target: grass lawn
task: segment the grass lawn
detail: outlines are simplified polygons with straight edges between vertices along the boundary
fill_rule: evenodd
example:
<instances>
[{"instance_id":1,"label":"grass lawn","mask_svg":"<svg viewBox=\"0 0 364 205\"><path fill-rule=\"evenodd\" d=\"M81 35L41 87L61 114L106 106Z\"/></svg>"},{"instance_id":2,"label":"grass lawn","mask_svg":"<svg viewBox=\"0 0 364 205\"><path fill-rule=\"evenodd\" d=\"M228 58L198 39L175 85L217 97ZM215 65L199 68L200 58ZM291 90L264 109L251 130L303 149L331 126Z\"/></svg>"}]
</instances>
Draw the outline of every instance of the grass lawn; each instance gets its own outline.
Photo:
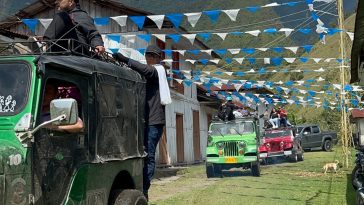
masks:
<instances>
[{"instance_id":1,"label":"grass lawn","mask_svg":"<svg viewBox=\"0 0 364 205\"><path fill-rule=\"evenodd\" d=\"M305 153L305 161L296 163L292 163L284 162L273 165L263 166L261 177L252 177L249 171L239 172L241 171L226 172L224 178L210 179L206 178L204 165L197 166L193 166L180 172L178 176L163 180L155 180L151 187L150 194L150 204L186 205L187 204L207 204L211 205L246 204L282 205L285 204L293 205L297 204L314 205L351 205L355 204L355 193L351 184L351 173L354 163L354 157L351 158L352 166L347 169L342 167L338 173L327 173L326 175L322 173L322 167L325 163L332 162L336 159L343 161L339 146L333 152L312 151ZM352 150L352 156L356 152Z\"/></svg>"}]
</instances>

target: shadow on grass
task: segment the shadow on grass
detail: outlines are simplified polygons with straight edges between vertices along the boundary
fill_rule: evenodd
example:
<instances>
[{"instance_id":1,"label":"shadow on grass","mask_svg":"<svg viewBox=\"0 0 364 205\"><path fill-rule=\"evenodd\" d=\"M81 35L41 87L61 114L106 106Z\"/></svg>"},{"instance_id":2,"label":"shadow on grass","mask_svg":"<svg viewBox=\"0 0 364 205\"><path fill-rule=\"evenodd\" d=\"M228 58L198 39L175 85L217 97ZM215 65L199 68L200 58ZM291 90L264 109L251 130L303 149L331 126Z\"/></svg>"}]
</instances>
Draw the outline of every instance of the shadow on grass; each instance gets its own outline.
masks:
<instances>
[{"instance_id":1,"label":"shadow on grass","mask_svg":"<svg viewBox=\"0 0 364 205\"><path fill-rule=\"evenodd\" d=\"M303 200L294 198L287 198L275 196L271 196L257 195L248 194L236 193L225 192L221 192L221 193L231 195L236 195L244 197L252 197L266 199L275 199L285 201L294 201L298 202L302 201L303 203Z\"/></svg>"},{"instance_id":2,"label":"shadow on grass","mask_svg":"<svg viewBox=\"0 0 364 205\"><path fill-rule=\"evenodd\" d=\"M356 204L355 199L356 192L355 191L352 185L352 183L351 174L347 174L347 178L346 195L346 200L348 205L355 204Z\"/></svg>"}]
</instances>

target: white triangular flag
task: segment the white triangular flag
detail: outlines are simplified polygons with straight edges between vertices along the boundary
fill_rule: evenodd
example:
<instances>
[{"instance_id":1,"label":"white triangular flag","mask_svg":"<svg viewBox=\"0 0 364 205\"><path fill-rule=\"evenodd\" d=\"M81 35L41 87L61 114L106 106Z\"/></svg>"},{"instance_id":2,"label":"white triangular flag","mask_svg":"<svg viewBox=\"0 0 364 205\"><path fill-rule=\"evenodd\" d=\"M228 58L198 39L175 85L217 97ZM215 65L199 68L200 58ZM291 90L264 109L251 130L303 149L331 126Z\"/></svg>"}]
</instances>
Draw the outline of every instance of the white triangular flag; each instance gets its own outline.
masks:
<instances>
[{"instance_id":1,"label":"white triangular flag","mask_svg":"<svg viewBox=\"0 0 364 205\"><path fill-rule=\"evenodd\" d=\"M300 47L286 47L284 48L291 51L295 54L296 54L299 48Z\"/></svg>"},{"instance_id":2,"label":"white triangular flag","mask_svg":"<svg viewBox=\"0 0 364 205\"><path fill-rule=\"evenodd\" d=\"M229 81L230 80L224 79L219 80L224 84L227 84Z\"/></svg>"},{"instance_id":3,"label":"white triangular flag","mask_svg":"<svg viewBox=\"0 0 364 205\"><path fill-rule=\"evenodd\" d=\"M115 21L122 27L126 26L127 18L128 17L124 15L122 16L109 17Z\"/></svg>"},{"instance_id":4,"label":"white triangular flag","mask_svg":"<svg viewBox=\"0 0 364 205\"><path fill-rule=\"evenodd\" d=\"M317 63L319 63L322 59L323 58L311 58Z\"/></svg>"},{"instance_id":5,"label":"white triangular flag","mask_svg":"<svg viewBox=\"0 0 364 205\"><path fill-rule=\"evenodd\" d=\"M246 33L254 36L258 36L261 32L260 30L255 30L251 31L244 32Z\"/></svg>"},{"instance_id":6,"label":"white triangular flag","mask_svg":"<svg viewBox=\"0 0 364 205\"><path fill-rule=\"evenodd\" d=\"M188 59L185 60L186 62L190 62L191 64L195 64L196 60Z\"/></svg>"},{"instance_id":7,"label":"white triangular flag","mask_svg":"<svg viewBox=\"0 0 364 205\"><path fill-rule=\"evenodd\" d=\"M166 41L166 35L164 34L153 34L153 36L164 42Z\"/></svg>"},{"instance_id":8,"label":"white triangular flag","mask_svg":"<svg viewBox=\"0 0 364 205\"><path fill-rule=\"evenodd\" d=\"M122 37L127 41L134 44L135 42L136 36L134 35L123 35Z\"/></svg>"},{"instance_id":9,"label":"white triangular flag","mask_svg":"<svg viewBox=\"0 0 364 205\"><path fill-rule=\"evenodd\" d=\"M334 58L328 58L323 62L325 62L329 63L330 61L336 59Z\"/></svg>"},{"instance_id":10,"label":"white triangular flag","mask_svg":"<svg viewBox=\"0 0 364 205\"><path fill-rule=\"evenodd\" d=\"M212 73L209 71L203 71L205 74L210 75Z\"/></svg>"},{"instance_id":11,"label":"white triangular flag","mask_svg":"<svg viewBox=\"0 0 364 205\"><path fill-rule=\"evenodd\" d=\"M232 58L240 64L242 64L242 62L243 62L245 58Z\"/></svg>"},{"instance_id":12,"label":"white triangular flag","mask_svg":"<svg viewBox=\"0 0 364 205\"><path fill-rule=\"evenodd\" d=\"M184 14L187 18L188 21L192 27L195 27L196 24L200 18L202 14L202 12L198 12L196 13L186 13Z\"/></svg>"},{"instance_id":13,"label":"white triangular flag","mask_svg":"<svg viewBox=\"0 0 364 205\"><path fill-rule=\"evenodd\" d=\"M270 71L273 73L277 73L279 71L275 70Z\"/></svg>"},{"instance_id":14,"label":"white triangular flag","mask_svg":"<svg viewBox=\"0 0 364 205\"><path fill-rule=\"evenodd\" d=\"M209 61L215 64L218 64L220 60L221 59L213 59L209 60Z\"/></svg>"},{"instance_id":15,"label":"white triangular flag","mask_svg":"<svg viewBox=\"0 0 364 205\"><path fill-rule=\"evenodd\" d=\"M326 80L321 77L320 77L316 80L319 82L323 81Z\"/></svg>"},{"instance_id":16,"label":"white triangular flag","mask_svg":"<svg viewBox=\"0 0 364 205\"><path fill-rule=\"evenodd\" d=\"M322 72L326 71L322 68L321 68L317 70L313 70L316 72Z\"/></svg>"},{"instance_id":17,"label":"white triangular flag","mask_svg":"<svg viewBox=\"0 0 364 205\"><path fill-rule=\"evenodd\" d=\"M236 21L237 16L239 11L241 10L239 9L235 9L231 10L222 10L232 21Z\"/></svg>"},{"instance_id":18,"label":"white triangular flag","mask_svg":"<svg viewBox=\"0 0 364 205\"><path fill-rule=\"evenodd\" d=\"M264 58L264 64L270 64L270 58Z\"/></svg>"},{"instance_id":19,"label":"white triangular flag","mask_svg":"<svg viewBox=\"0 0 364 205\"><path fill-rule=\"evenodd\" d=\"M230 53L234 55L239 54L241 49L227 49Z\"/></svg>"},{"instance_id":20,"label":"white triangular flag","mask_svg":"<svg viewBox=\"0 0 364 205\"><path fill-rule=\"evenodd\" d=\"M206 53L211 56L212 50L213 49L208 49L210 50L202 50L200 51Z\"/></svg>"},{"instance_id":21,"label":"white triangular flag","mask_svg":"<svg viewBox=\"0 0 364 205\"><path fill-rule=\"evenodd\" d=\"M196 84L200 86L204 83L201 82L193 82Z\"/></svg>"},{"instance_id":22,"label":"white triangular flag","mask_svg":"<svg viewBox=\"0 0 364 205\"><path fill-rule=\"evenodd\" d=\"M309 9L310 11L314 11L313 4L308 4Z\"/></svg>"},{"instance_id":23,"label":"white triangular flag","mask_svg":"<svg viewBox=\"0 0 364 205\"><path fill-rule=\"evenodd\" d=\"M40 23L42 24L45 29L47 29L50 24L51 23L53 19L39 19Z\"/></svg>"},{"instance_id":24,"label":"white triangular flag","mask_svg":"<svg viewBox=\"0 0 364 205\"><path fill-rule=\"evenodd\" d=\"M180 84L182 84L183 80L181 79L174 79Z\"/></svg>"},{"instance_id":25,"label":"white triangular flag","mask_svg":"<svg viewBox=\"0 0 364 205\"><path fill-rule=\"evenodd\" d=\"M249 69L251 70L247 71L247 73L255 73L255 70L253 69Z\"/></svg>"},{"instance_id":26,"label":"white triangular flag","mask_svg":"<svg viewBox=\"0 0 364 205\"><path fill-rule=\"evenodd\" d=\"M213 83L213 85L219 88L220 89L221 89L223 85L220 83Z\"/></svg>"},{"instance_id":27,"label":"white triangular flag","mask_svg":"<svg viewBox=\"0 0 364 205\"><path fill-rule=\"evenodd\" d=\"M177 52L183 56L185 55L186 50L176 50L176 52Z\"/></svg>"},{"instance_id":28,"label":"white triangular flag","mask_svg":"<svg viewBox=\"0 0 364 205\"><path fill-rule=\"evenodd\" d=\"M262 8L267 7L274 7L282 5L280 4L279 4L276 2L268 4L267 4L261 7L264 7Z\"/></svg>"},{"instance_id":29,"label":"white triangular flag","mask_svg":"<svg viewBox=\"0 0 364 205\"><path fill-rule=\"evenodd\" d=\"M331 106L330 105L330 109L333 110L336 108Z\"/></svg>"},{"instance_id":30,"label":"white triangular flag","mask_svg":"<svg viewBox=\"0 0 364 205\"><path fill-rule=\"evenodd\" d=\"M350 32L346 32L352 42L354 39L354 33Z\"/></svg>"},{"instance_id":31,"label":"white triangular flag","mask_svg":"<svg viewBox=\"0 0 364 205\"><path fill-rule=\"evenodd\" d=\"M290 35L294 30L295 29L287 28L283 28L278 31L283 32L285 32L286 37L290 36Z\"/></svg>"},{"instance_id":32,"label":"white triangular flag","mask_svg":"<svg viewBox=\"0 0 364 205\"><path fill-rule=\"evenodd\" d=\"M294 102L294 100L287 99L287 101L289 104L293 104Z\"/></svg>"},{"instance_id":33,"label":"white triangular flag","mask_svg":"<svg viewBox=\"0 0 364 205\"><path fill-rule=\"evenodd\" d=\"M270 48L258 48L256 49L264 52L268 50Z\"/></svg>"},{"instance_id":34,"label":"white triangular flag","mask_svg":"<svg viewBox=\"0 0 364 205\"><path fill-rule=\"evenodd\" d=\"M157 26L160 30L162 27L165 15L148 15L150 16L146 16L153 21Z\"/></svg>"},{"instance_id":35,"label":"white triangular flag","mask_svg":"<svg viewBox=\"0 0 364 205\"><path fill-rule=\"evenodd\" d=\"M196 37L196 34L184 34L181 36L183 36L189 40L192 45L193 45Z\"/></svg>"},{"instance_id":36,"label":"white triangular flag","mask_svg":"<svg viewBox=\"0 0 364 205\"><path fill-rule=\"evenodd\" d=\"M335 89L341 90L341 85L339 84L333 84L334 88L337 88Z\"/></svg>"},{"instance_id":37,"label":"white triangular flag","mask_svg":"<svg viewBox=\"0 0 364 205\"><path fill-rule=\"evenodd\" d=\"M219 36L222 40L226 40L225 39L228 33L213 33Z\"/></svg>"},{"instance_id":38,"label":"white triangular flag","mask_svg":"<svg viewBox=\"0 0 364 205\"><path fill-rule=\"evenodd\" d=\"M233 72L225 72L227 75L232 76Z\"/></svg>"},{"instance_id":39,"label":"white triangular flag","mask_svg":"<svg viewBox=\"0 0 364 205\"><path fill-rule=\"evenodd\" d=\"M297 59L295 58L284 58L284 60L288 63L292 63Z\"/></svg>"}]
</instances>

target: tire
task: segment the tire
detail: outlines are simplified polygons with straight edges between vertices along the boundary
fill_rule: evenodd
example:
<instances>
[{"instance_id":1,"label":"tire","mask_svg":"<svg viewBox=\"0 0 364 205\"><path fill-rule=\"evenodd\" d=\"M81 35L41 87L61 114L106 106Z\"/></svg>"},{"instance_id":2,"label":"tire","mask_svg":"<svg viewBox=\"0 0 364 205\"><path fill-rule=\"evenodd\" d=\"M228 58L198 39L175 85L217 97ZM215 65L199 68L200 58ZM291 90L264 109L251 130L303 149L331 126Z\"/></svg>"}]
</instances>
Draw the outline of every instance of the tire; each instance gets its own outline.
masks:
<instances>
[{"instance_id":1,"label":"tire","mask_svg":"<svg viewBox=\"0 0 364 205\"><path fill-rule=\"evenodd\" d=\"M357 187L356 183L354 183L355 178L356 179L360 181L361 182L363 182L363 177L364 176L360 175L359 170L360 172L361 167L357 165L357 167L356 165L352 172L351 178L352 180L352 184L354 189L356 190L360 187Z\"/></svg>"},{"instance_id":2,"label":"tire","mask_svg":"<svg viewBox=\"0 0 364 205\"><path fill-rule=\"evenodd\" d=\"M298 155L296 154L291 154L289 157L290 161L296 163L298 160Z\"/></svg>"},{"instance_id":3,"label":"tire","mask_svg":"<svg viewBox=\"0 0 364 205\"><path fill-rule=\"evenodd\" d=\"M304 161L304 154L302 151L299 155L298 153L297 156L298 161Z\"/></svg>"},{"instance_id":4,"label":"tire","mask_svg":"<svg viewBox=\"0 0 364 205\"><path fill-rule=\"evenodd\" d=\"M220 164L215 164L213 165L214 175L215 177L219 177L222 178L223 177L222 170L222 165Z\"/></svg>"},{"instance_id":5,"label":"tire","mask_svg":"<svg viewBox=\"0 0 364 205\"><path fill-rule=\"evenodd\" d=\"M212 164L206 164L206 172L207 178L211 178L215 177L214 170L214 168Z\"/></svg>"},{"instance_id":6,"label":"tire","mask_svg":"<svg viewBox=\"0 0 364 205\"><path fill-rule=\"evenodd\" d=\"M258 162L253 162L251 165L251 171L252 175L256 177L260 177L261 173L260 167L260 163Z\"/></svg>"},{"instance_id":7,"label":"tire","mask_svg":"<svg viewBox=\"0 0 364 205\"><path fill-rule=\"evenodd\" d=\"M322 148L323 150L328 152L332 150L332 144L331 140L325 140L323 145Z\"/></svg>"},{"instance_id":8,"label":"tire","mask_svg":"<svg viewBox=\"0 0 364 205\"><path fill-rule=\"evenodd\" d=\"M146 205L148 204L147 200L143 194L143 193L137 190L133 189L126 189L122 190L118 190L114 191L113 195L114 197L110 204L113 205Z\"/></svg>"},{"instance_id":9,"label":"tire","mask_svg":"<svg viewBox=\"0 0 364 205\"><path fill-rule=\"evenodd\" d=\"M356 205L364 205L364 200L361 196L361 193L364 193L364 190L362 189L360 189L356 191Z\"/></svg>"}]
</instances>

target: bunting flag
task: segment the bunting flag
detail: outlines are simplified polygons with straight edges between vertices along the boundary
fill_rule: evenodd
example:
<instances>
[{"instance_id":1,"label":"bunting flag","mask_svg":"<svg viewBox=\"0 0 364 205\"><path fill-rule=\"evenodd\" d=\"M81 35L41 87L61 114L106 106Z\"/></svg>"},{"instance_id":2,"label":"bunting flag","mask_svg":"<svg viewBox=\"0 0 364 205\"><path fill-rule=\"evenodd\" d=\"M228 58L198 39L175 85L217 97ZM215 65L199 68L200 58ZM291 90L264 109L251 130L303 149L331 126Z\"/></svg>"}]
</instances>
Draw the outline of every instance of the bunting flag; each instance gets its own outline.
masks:
<instances>
[{"instance_id":1,"label":"bunting flag","mask_svg":"<svg viewBox=\"0 0 364 205\"><path fill-rule=\"evenodd\" d=\"M165 15L148 15L150 16L146 16L153 21L157 26L159 29L162 29L163 24Z\"/></svg>"},{"instance_id":2,"label":"bunting flag","mask_svg":"<svg viewBox=\"0 0 364 205\"><path fill-rule=\"evenodd\" d=\"M186 16L188 21L192 27L196 27L195 26L200 18L202 14L203 13L199 12L197 13L186 13L185 16Z\"/></svg>"},{"instance_id":3,"label":"bunting flag","mask_svg":"<svg viewBox=\"0 0 364 205\"><path fill-rule=\"evenodd\" d=\"M122 27L125 27L126 26L127 18L129 17L125 16L116 16L114 17L109 17L112 19Z\"/></svg>"},{"instance_id":4,"label":"bunting flag","mask_svg":"<svg viewBox=\"0 0 364 205\"><path fill-rule=\"evenodd\" d=\"M147 17L143 16L130 16L129 18L135 23L140 30L142 30L144 25L145 19Z\"/></svg>"},{"instance_id":5,"label":"bunting flag","mask_svg":"<svg viewBox=\"0 0 364 205\"><path fill-rule=\"evenodd\" d=\"M35 29L39 21L38 19L23 19L22 22L34 33L35 33Z\"/></svg>"}]
</instances>

